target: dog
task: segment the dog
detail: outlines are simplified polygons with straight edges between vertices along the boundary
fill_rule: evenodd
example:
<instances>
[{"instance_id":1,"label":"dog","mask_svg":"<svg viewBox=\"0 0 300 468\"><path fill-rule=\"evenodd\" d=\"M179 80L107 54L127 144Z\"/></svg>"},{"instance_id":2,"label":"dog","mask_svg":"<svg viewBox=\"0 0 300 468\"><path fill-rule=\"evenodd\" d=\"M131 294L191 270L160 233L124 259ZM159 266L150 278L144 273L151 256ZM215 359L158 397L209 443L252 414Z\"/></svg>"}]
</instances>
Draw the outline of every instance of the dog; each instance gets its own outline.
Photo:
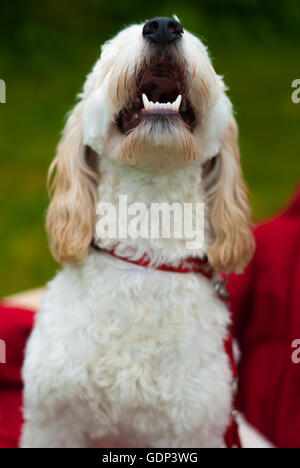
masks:
<instances>
[{"instance_id":1,"label":"dog","mask_svg":"<svg viewBox=\"0 0 300 468\"><path fill-rule=\"evenodd\" d=\"M233 400L231 363L223 347L229 335L230 315L225 299L224 284L214 281L217 273L242 272L251 259L254 249L247 190L240 163L237 126L223 80L214 70L206 48L198 38L183 28L178 18L157 18L126 28L103 46L100 58L89 75L77 104L68 117L56 157L50 168L51 201L47 215L47 228L53 255L64 267L49 284L26 349L24 368L24 424L20 446L27 448L84 448L92 446L95 441L125 441L131 447L168 447L227 448L224 436L230 424ZM204 203L204 241L195 249L187 249L184 238L99 237L99 204L104 202L116 207L120 195L126 195L129 203L142 202L149 211L152 203Z\"/></svg>"}]
</instances>

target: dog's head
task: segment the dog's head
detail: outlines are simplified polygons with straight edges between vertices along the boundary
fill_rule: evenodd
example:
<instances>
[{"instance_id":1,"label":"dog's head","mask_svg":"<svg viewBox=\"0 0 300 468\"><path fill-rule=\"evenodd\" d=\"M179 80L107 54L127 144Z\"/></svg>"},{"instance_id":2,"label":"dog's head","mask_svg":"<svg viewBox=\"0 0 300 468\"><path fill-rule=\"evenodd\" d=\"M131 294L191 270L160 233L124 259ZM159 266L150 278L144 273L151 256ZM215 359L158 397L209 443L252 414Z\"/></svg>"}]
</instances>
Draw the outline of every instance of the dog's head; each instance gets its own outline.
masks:
<instances>
[{"instance_id":1,"label":"dog's head","mask_svg":"<svg viewBox=\"0 0 300 468\"><path fill-rule=\"evenodd\" d=\"M83 260L86 256L93 234L99 177L97 157L106 157L120 164L134 165L144 171L166 171L201 160L203 166L203 183L206 189L214 241L207 255L215 268L224 271L240 271L248 263L253 251L253 238L249 228L250 218L246 189L241 174L237 128L233 115L231 103L226 95L223 80L214 70L205 47L199 39L182 28L177 19L156 18L141 25L134 25L124 30L103 46L101 56L88 77L79 101L69 117L58 150L58 154L50 170L56 169L53 198L48 213L47 226L54 255L62 263L75 263Z\"/></svg>"}]
</instances>

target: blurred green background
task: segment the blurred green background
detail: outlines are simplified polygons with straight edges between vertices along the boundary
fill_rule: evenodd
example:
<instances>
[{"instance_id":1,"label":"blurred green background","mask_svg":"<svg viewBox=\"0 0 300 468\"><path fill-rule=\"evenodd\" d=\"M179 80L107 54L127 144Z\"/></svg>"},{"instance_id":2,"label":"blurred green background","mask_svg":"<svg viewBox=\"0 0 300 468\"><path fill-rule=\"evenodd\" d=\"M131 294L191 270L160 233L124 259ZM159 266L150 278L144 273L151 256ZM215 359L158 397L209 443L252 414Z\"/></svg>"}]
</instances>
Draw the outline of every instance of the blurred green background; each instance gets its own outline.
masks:
<instances>
[{"instance_id":1,"label":"blurred green background","mask_svg":"<svg viewBox=\"0 0 300 468\"><path fill-rule=\"evenodd\" d=\"M49 252L44 226L45 211L48 203L45 185L47 169L53 157L66 114L73 104L76 93L80 90L86 76L98 56L101 43L112 36L126 25L154 17L177 14L185 27L197 34L208 44L217 72L223 74L230 89L229 93L234 103L240 127L243 164L251 192L251 200L255 221L276 213L287 203L300 177L299 156L300 105L293 104L291 99L293 79L300 78L300 16L299 1L295 0L203 0L199 2L186 0L152 0L147 2L122 0L54 0L50 2L1 0L0 11L0 78L5 80L7 87L7 104L0 104L0 237L1 243L0 296L42 285L51 278L57 268Z\"/></svg>"}]
</instances>

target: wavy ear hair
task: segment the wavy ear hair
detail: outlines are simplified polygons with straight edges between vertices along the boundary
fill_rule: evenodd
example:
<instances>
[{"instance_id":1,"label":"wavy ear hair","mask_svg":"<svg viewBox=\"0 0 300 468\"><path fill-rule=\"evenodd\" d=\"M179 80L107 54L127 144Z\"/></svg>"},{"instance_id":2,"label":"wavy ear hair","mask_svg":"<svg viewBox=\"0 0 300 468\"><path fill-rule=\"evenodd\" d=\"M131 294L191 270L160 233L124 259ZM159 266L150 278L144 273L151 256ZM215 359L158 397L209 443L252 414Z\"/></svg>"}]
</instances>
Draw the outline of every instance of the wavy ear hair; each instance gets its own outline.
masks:
<instances>
[{"instance_id":1,"label":"wavy ear hair","mask_svg":"<svg viewBox=\"0 0 300 468\"><path fill-rule=\"evenodd\" d=\"M241 273L250 261L253 255L255 247L255 243L251 228L251 212L248 202L248 192L247 187L242 177L242 171L240 163L240 156L238 144L238 131L237 124L232 116L227 130L224 135L219 155L211 162L209 167L205 167L203 176L209 207L211 225L213 233L212 243L208 251L208 257L210 262L215 269L225 273L232 272Z\"/></svg>"},{"instance_id":2,"label":"wavy ear hair","mask_svg":"<svg viewBox=\"0 0 300 468\"><path fill-rule=\"evenodd\" d=\"M48 211L46 225L53 255L58 262L66 264L72 264L81 262L86 258L93 235L95 216L99 175L97 168L93 167L83 142L82 117L83 102L79 102L69 116L60 142L58 146L57 155L49 170L48 181L51 197L51 201Z\"/></svg>"}]
</instances>

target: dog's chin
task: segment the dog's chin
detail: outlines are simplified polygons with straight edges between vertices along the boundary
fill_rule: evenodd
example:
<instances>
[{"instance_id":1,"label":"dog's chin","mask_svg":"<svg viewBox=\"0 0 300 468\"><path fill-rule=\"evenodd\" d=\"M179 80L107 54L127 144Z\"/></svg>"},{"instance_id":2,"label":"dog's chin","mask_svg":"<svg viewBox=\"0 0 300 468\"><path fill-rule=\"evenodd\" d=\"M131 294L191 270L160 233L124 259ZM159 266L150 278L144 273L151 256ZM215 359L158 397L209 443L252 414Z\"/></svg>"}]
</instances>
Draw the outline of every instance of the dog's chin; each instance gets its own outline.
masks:
<instances>
[{"instance_id":1,"label":"dog's chin","mask_svg":"<svg viewBox=\"0 0 300 468\"><path fill-rule=\"evenodd\" d=\"M201 160L201 154L192 134L179 115L170 113L153 114L149 113L144 115L141 119L138 125L128 132L123 138L119 160L120 163L134 166L140 169L163 172L170 171L196 161Z\"/></svg>"}]
</instances>

